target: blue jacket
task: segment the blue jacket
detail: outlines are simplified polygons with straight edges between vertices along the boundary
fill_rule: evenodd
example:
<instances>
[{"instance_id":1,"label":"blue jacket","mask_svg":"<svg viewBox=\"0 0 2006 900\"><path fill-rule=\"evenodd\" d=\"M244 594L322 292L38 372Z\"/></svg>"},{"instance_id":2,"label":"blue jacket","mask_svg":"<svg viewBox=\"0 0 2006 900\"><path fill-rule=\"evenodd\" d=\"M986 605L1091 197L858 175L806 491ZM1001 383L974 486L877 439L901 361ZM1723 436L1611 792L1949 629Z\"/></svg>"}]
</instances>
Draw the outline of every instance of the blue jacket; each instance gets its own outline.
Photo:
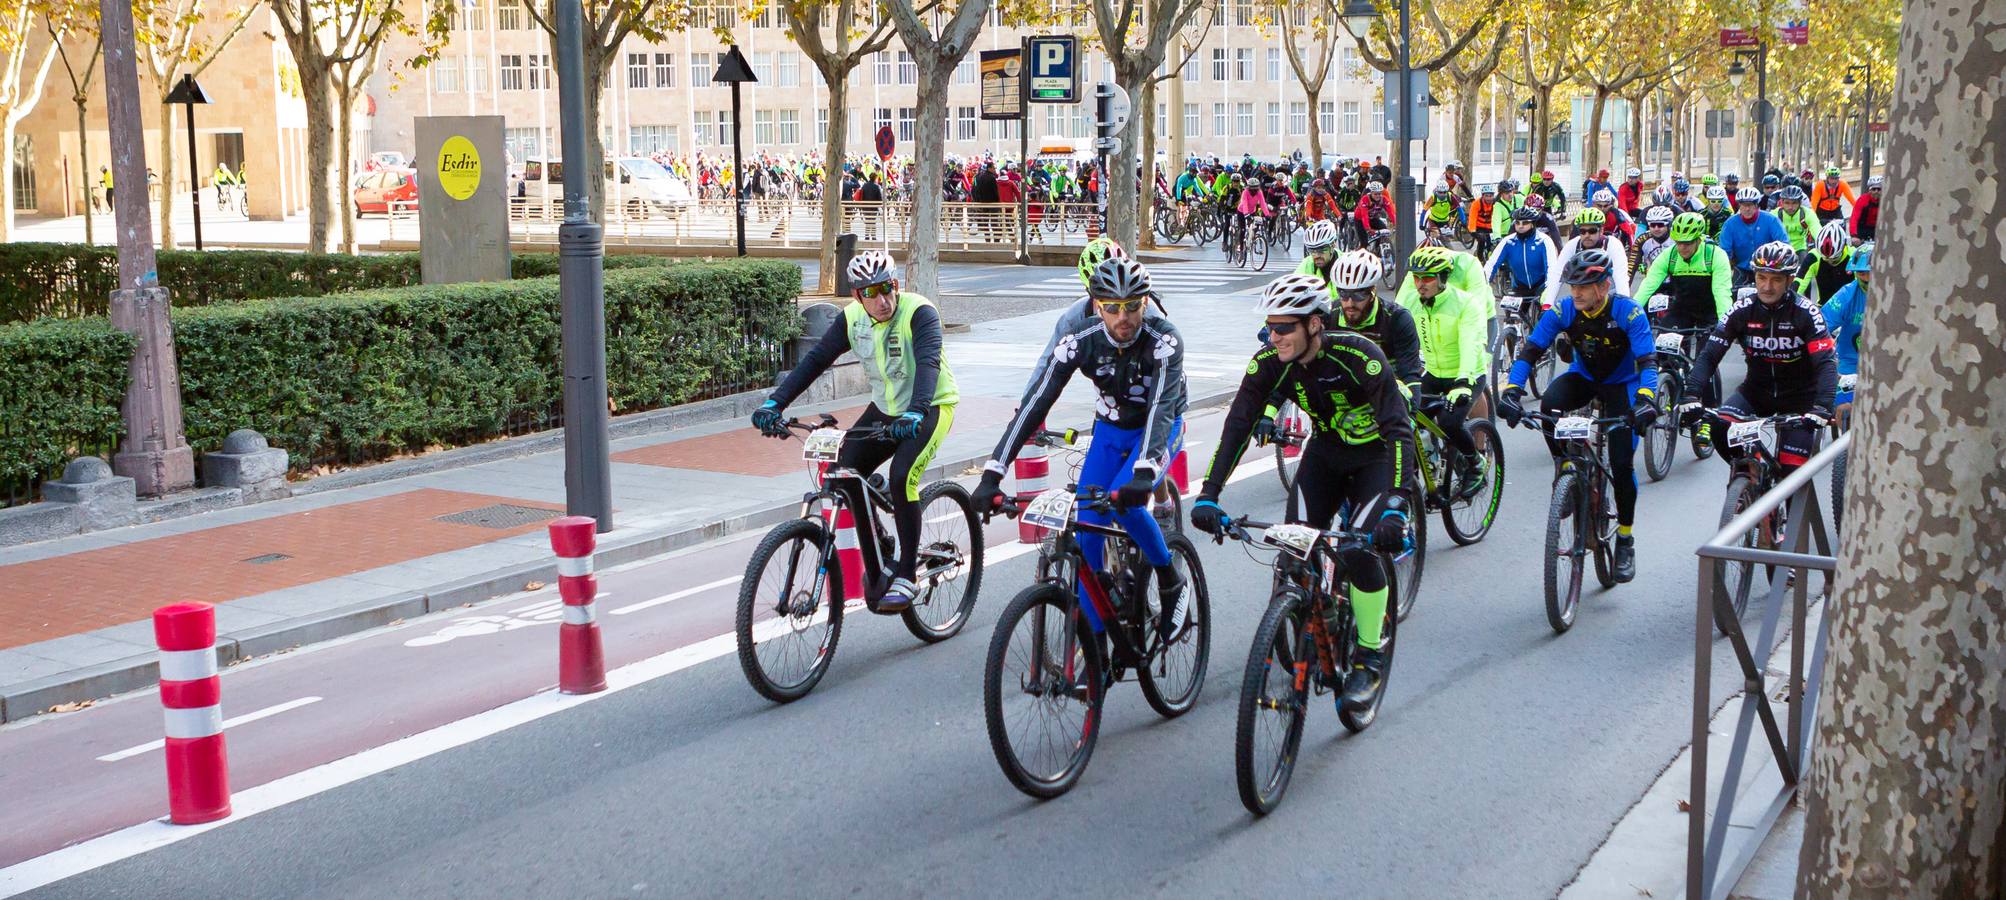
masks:
<instances>
[{"instance_id":1,"label":"blue jacket","mask_svg":"<svg viewBox=\"0 0 2006 900\"><path fill-rule=\"evenodd\" d=\"M1592 179L1588 179L1583 183L1582 202L1584 206L1592 204L1595 193L1600 190L1610 190L1614 193L1614 188L1609 182Z\"/></svg>"},{"instance_id":2,"label":"blue jacket","mask_svg":"<svg viewBox=\"0 0 2006 900\"><path fill-rule=\"evenodd\" d=\"M1738 213L1729 217L1722 226L1716 242L1728 255L1734 267L1739 270L1748 271L1750 256L1754 250L1764 244L1776 241L1788 242L1788 236L1781 222L1773 213L1759 210L1753 222L1744 221Z\"/></svg>"},{"instance_id":3,"label":"blue jacket","mask_svg":"<svg viewBox=\"0 0 2006 900\"><path fill-rule=\"evenodd\" d=\"M1602 315L1591 318L1582 317L1570 300L1563 299L1545 312L1528 336L1507 378L1507 384L1524 385L1533 363L1550 348L1560 334L1568 333L1576 351L1568 371L1578 373L1593 383L1611 385L1630 385L1635 389L1657 390L1655 340L1648 316L1632 298L1613 292Z\"/></svg>"},{"instance_id":4,"label":"blue jacket","mask_svg":"<svg viewBox=\"0 0 2006 900\"><path fill-rule=\"evenodd\" d=\"M1833 298L1824 304L1821 311L1828 327L1835 338L1838 370L1841 375L1858 374L1858 343L1863 327L1866 298L1859 281L1855 280L1836 291Z\"/></svg>"}]
</instances>

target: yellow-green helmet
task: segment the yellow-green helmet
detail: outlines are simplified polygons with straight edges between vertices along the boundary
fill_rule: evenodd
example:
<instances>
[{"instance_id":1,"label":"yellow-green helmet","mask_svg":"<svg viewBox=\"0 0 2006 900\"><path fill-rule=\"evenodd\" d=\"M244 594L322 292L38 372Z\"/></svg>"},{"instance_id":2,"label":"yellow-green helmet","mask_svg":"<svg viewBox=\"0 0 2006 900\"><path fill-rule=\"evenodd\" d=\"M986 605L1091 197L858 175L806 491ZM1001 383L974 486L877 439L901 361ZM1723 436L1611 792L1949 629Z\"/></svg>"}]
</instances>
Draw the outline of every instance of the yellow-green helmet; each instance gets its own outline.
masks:
<instances>
[{"instance_id":1,"label":"yellow-green helmet","mask_svg":"<svg viewBox=\"0 0 2006 900\"><path fill-rule=\"evenodd\" d=\"M1110 258L1129 256L1120 244L1110 237L1103 235L1088 242L1079 257L1078 272L1083 284L1088 284L1094 271L1102 262Z\"/></svg>"},{"instance_id":2,"label":"yellow-green helmet","mask_svg":"<svg viewBox=\"0 0 2006 900\"><path fill-rule=\"evenodd\" d=\"M1670 236L1673 241L1682 242L1698 240L1705 236L1707 228L1706 220L1702 214L1690 211L1677 215L1670 226Z\"/></svg>"},{"instance_id":3,"label":"yellow-green helmet","mask_svg":"<svg viewBox=\"0 0 2006 900\"><path fill-rule=\"evenodd\" d=\"M1447 275L1453 269L1454 261L1452 252L1446 248L1435 246L1424 246L1414 251L1408 262L1409 273L1414 275L1439 277Z\"/></svg>"},{"instance_id":4,"label":"yellow-green helmet","mask_svg":"<svg viewBox=\"0 0 2006 900\"><path fill-rule=\"evenodd\" d=\"M1578 227L1589 226L1598 227L1606 225L1607 218L1604 212L1598 208L1592 207L1587 207L1580 210L1574 218L1574 224Z\"/></svg>"}]
</instances>

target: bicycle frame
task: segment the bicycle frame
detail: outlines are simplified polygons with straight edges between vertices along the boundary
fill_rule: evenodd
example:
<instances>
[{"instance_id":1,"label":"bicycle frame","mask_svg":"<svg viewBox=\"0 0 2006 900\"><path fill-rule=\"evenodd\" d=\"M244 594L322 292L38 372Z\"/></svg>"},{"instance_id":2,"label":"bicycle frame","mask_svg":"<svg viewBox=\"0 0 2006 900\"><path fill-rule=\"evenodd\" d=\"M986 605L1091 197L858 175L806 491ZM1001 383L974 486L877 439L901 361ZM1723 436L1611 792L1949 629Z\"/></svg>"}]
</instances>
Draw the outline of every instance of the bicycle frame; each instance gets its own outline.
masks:
<instances>
[{"instance_id":1,"label":"bicycle frame","mask_svg":"<svg viewBox=\"0 0 2006 900\"><path fill-rule=\"evenodd\" d=\"M1256 540L1247 531L1272 529L1278 525L1244 518L1228 523L1227 536L1251 544L1258 543L1278 551L1273 563L1275 582L1300 592L1308 602L1303 610L1306 630L1312 638L1321 674L1328 677L1346 669L1350 663L1350 650L1356 641L1338 641L1355 635L1355 621L1348 597L1333 597L1337 585L1350 583L1350 572L1341 554L1358 550L1371 550L1369 536L1350 530L1324 530L1304 554L1266 537ZM1333 635L1325 623L1324 611L1336 607L1342 635ZM1307 671L1299 667L1294 674L1296 690L1304 689ZM1314 685L1317 694L1325 693L1325 687Z\"/></svg>"}]
</instances>

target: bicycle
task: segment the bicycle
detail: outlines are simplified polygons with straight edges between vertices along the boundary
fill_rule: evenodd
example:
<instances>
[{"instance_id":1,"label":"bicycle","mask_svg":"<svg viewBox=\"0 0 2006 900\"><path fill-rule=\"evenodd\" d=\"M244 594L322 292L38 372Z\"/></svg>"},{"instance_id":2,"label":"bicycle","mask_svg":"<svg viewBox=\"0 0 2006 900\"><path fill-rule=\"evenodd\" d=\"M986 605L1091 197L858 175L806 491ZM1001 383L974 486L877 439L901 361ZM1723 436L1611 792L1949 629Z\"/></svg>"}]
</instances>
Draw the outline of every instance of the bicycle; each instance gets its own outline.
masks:
<instances>
[{"instance_id":1,"label":"bicycle","mask_svg":"<svg viewBox=\"0 0 2006 900\"><path fill-rule=\"evenodd\" d=\"M845 609L855 603L880 615L879 600L890 577L880 569L896 558L897 549L880 516L891 511L891 500L882 472L866 477L834 464L847 433L826 413L813 425L790 418L783 423L788 430L803 432L803 455L816 488L803 496L801 515L771 529L751 553L738 598L735 629L740 666L754 689L769 700L784 703L806 696L826 673L839 640ZM966 490L952 481L936 481L921 490L922 528L915 581L922 592L900 615L909 631L924 643L936 643L954 637L966 624L979 593L983 555L983 534ZM846 481L860 482L869 502L857 511L835 486ZM878 566L853 549L859 539L876 541ZM881 436L883 427L854 431L860 436ZM852 554L864 571L846 572ZM854 516L850 527L838 525L845 512ZM778 560L777 578L768 570Z\"/></svg>"},{"instance_id":2,"label":"bicycle","mask_svg":"<svg viewBox=\"0 0 2006 900\"><path fill-rule=\"evenodd\" d=\"M1383 228L1375 231L1368 237L1366 246L1380 256L1382 267L1381 286L1386 289L1394 289L1398 282L1399 270L1394 258L1394 244L1390 231Z\"/></svg>"},{"instance_id":3,"label":"bicycle","mask_svg":"<svg viewBox=\"0 0 2006 900\"><path fill-rule=\"evenodd\" d=\"M1009 782L1028 795L1047 800L1070 791L1082 775L1096 745L1107 689L1133 672L1148 704L1163 718L1178 718L1196 705L1209 659L1209 593L1194 545L1181 531L1164 535L1186 584L1174 631L1164 640L1148 565L1120 527L1078 521L1079 509L1111 511L1115 506L1108 490L1070 485L1043 492L1025 504L1006 502L1001 511L1049 531L1041 545L1033 583L1018 593L1000 614L985 660L983 685L985 722L993 754ZM1103 570L1088 568L1076 536L1082 531L1108 537ZM1070 434L1043 430L1031 439L1047 447L1070 445ZM1081 606L1080 588L1088 594L1090 606Z\"/></svg>"},{"instance_id":4,"label":"bicycle","mask_svg":"<svg viewBox=\"0 0 2006 900\"><path fill-rule=\"evenodd\" d=\"M1712 327L1673 327L1655 326L1655 349L1659 371L1657 404L1660 414L1643 438L1647 474L1652 482L1662 481L1669 474L1681 429L1677 411L1684 401L1684 381L1696 354L1698 342ZM1711 443L1701 438L1696 431L1691 431L1689 440L1695 457L1702 460L1713 456ZM1649 307L1654 317L1663 311L1660 305L1663 294L1649 300Z\"/></svg>"},{"instance_id":5,"label":"bicycle","mask_svg":"<svg viewBox=\"0 0 2006 900\"><path fill-rule=\"evenodd\" d=\"M1494 523L1501 501L1505 466L1501 438L1495 425L1486 418L1468 417L1463 425L1477 445L1481 482L1474 489L1458 481L1447 459L1448 436L1443 428L1423 409L1439 398L1428 395L1416 396L1412 415L1418 447L1416 458L1419 465L1425 512L1439 512L1445 530L1456 544L1467 546L1483 540ZM1418 589L1420 557L1425 549L1425 538L1417 538L1415 573L1409 577ZM1403 620L1413 597L1403 597Z\"/></svg>"},{"instance_id":6,"label":"bicycle","mask_svg":"<svg viewBox=\"0 0 2006 900\"><path fill-rule=\"evenodd\" d=\"M1504 384L1518 353L1536 321L1537 316L1527 317L1524 310L1537 299L1535 295L1522 295L1502 291L1497 294L1500 326L1492 344L1490 359L1490 376L1492 386ZM1555 366L1554 353L1546 353L1530 369L1525 387L1529 397L1535 398L1542 393L1543 385L1551 380Z\"/></svg>"},{"instance_id":7,"label":"bicycle","mask_svg":"<svg viewBox=\"0 0 2006 900\"><path fill-rule=\"evenodd\" d=\"M1282 800L1296 763L1311 693L1320 696L1340 690L1357 645L1357 628L1348 593L1349 575L1341 554L1371 549L1369 532L1345 529L1326 531L1299 524L1273 524L1244 518L1228 521L1217 543L1229 536L1241 542L1276 548L1272 597L1258 625L1243 674L1235 731L1235 779L1243 805L1256 816L1272 812ZM1339 721L1352 733L1362 732L1376 720L1393 663L1399 617L1389 610L1382 631L1382 683L1370 702L1355 710L1337 702ZM1396 568L1374 553L1387 574L1389 590L1400 590ZM1325 625L1325 610L1336 606L1338 626L1335 634ZM1258 542L1249 535L1250 529L1263 532Z\"/></svg>"},{"instance_id":8,"label":"bicycle","mask_svg":"<svg viewBox=\"0 0 2006 900\"><path fill-rule=\"evenodd\" d=\"M1309 439L1308 419L1290 403L1279 408L1275 437L1268 441L1274 448L1276 463L1288 502L1289 516L1293 517L1296 511L1294 492L1296 476L1290 465L1298 460ZM1425 520L1417 522L1411 533L1411 548L1393 561L1405 590L1392 592L1397 618L1403 620L1412 613L1417 597L1426 548ZM1465 543L1458 535L1457 526L1449 524L1449 508L1434 505L1430 497L1425 508L1416 519L1440 508L1453 539ZM1426 425L1437 437L1435 462L1440 465L1440 429L1429 419ZM1501 444L1493 440L1491 444L1498 456L1498 478L1502 475ZM1347 502L1335 518L1347 522L1352 514ZM1417 434L1421 432L1421 413L1415 413ZM1432 492L1434 481L1426 479L1427 490ZM1424 479L1433 478L1432 474L1424 471ZM1448 479L1444 472L1443 483Z\"/></svg>"},{"instance_id":9,"label":"bicycle","mask_svg":"<svg viewBox=\"0 0 2006 900\"><path fill-rule=\"evenodd\" d=\"M1831 476L1832 524L1835 532L1841 516L1849 451L1841 450L1834 459ZM1838 377L1837 390L1841 393L1855 393L1858 389L1858 374L1845 374ZM1849 423L1835 416L1830 427L1830 437L1835 440L1849 428Z\"/></svg>"},{"instance_id":10,"label":"bicycle","mask_svg":"<svg viewBox=\"0 0 2006 900\"><path fill-rule=\"evenodd\" d=\"M1701 413L1725 439L1720 451L1730 467L1730 477L1719 523L1723 528L1782 480L1782 465L1777 456L1777 431L1810 423L1809 417L1798 414L1779 414L1739 421L1728 420L1715 409ZM1725 598L1733 610L1731 618L1737 622L1746 611L1755 574L1755 564L1719 559L1715 569L1714 593L1717 600ZM1788 504L1780 504L1756 526L1742 534L1741 547L1758 549L1780 549L1786 528ZM1727 610L1718 607L1717 628L1723 636L1729 633ZM1776 567L1766 566L1766 573L1773 579Z\"/></svg>"},{"instance_id":11,"label":"bicycle","mask_svg":"<svg viewBox=\"0 0 2006 900\"><path fill-rule=\"evenodd\" d=\"M1571 629L1577 614L1587 557L1593 556L1596 579L1605 590L1615 584L1613 566L1614 541L1617 527L1612 481L1605 462L1608 429L1626 424L1625 417L1560 416L1528 411L1522 421L1551 435L1563 448L1553 480L1545 542L1544 583L1546 613L1550 627L1559 635Z\"/></svg>"}]
</instances>

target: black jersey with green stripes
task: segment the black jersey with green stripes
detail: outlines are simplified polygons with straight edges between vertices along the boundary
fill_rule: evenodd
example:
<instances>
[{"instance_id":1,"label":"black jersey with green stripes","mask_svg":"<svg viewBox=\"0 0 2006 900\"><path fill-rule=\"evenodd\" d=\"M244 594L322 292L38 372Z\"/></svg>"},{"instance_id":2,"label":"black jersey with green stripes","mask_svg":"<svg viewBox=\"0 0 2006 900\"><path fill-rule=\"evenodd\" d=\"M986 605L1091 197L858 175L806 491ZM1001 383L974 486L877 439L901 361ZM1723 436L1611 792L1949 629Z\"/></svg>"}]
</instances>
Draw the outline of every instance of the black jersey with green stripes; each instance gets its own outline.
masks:
<instances>
[{"instance_id":1,"label":"black jersey with green stripes","mask_svg":"<svg viewBox=\"0 0 2006 900\"><path fill-rule=\"evenodd\" d=\"M1274 348L1265 348L1253 357L1226 417L1219 442L1201 496L1216 497L1239 460L1256 423L1276 394L1293 401L1311 421L1313 440L1334 438L1352 446L1384 442L1393 451L1386 456L1393 468L1392 485L1405 489L1406 455L1413 439L1407 402L1387 358L1372 340L1354 332L1325 330L1316 356L1299 362L1283 362Z\"/></svg>"}]
</instances>

